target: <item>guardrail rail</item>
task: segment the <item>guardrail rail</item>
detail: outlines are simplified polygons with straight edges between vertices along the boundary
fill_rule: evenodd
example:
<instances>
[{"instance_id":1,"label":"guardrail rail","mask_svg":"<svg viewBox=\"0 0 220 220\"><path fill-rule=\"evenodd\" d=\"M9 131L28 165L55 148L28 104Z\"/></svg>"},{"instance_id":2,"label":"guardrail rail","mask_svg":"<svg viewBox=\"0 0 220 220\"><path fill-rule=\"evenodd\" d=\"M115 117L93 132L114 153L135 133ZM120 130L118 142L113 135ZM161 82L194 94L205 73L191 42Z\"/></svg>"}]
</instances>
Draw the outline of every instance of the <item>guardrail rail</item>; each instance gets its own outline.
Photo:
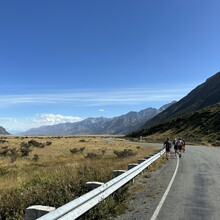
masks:
<instances>
[{"instance_id":1,"label":"guardrail rail","mask_svg":"<svg viewBox=\"0 0 220 220\"><path fill-rule=\"evenodd\" d=\"M130 181L134 178L150 165L158 159L165 153L165 149L164 149L147 159L131 169L103 184L97 188L85 194L66 204L48 213L37 219L38 220L72 220L76 219L103 200L113 193L121 187Z\"/></svg>"}]
</instances>

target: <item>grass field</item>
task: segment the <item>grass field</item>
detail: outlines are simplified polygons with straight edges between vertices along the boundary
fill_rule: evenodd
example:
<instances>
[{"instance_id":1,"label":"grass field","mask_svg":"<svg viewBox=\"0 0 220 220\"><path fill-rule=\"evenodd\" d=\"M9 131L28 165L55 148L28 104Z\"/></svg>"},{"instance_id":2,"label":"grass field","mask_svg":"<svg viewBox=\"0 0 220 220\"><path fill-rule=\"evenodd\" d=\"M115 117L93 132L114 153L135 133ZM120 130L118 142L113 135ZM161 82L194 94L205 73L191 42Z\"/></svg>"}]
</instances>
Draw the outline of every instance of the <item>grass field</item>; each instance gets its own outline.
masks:
<instances>
[{"instance_id":1,"label":"grass field","mask_svg":"<svg viewBox=\"0 0 220 220\"><path fill-rule=\"evenodd\" d=\"M24 213L25 208L34 204L48 205L57 207L85 193L85 183L88 181L95 181L106 182L113 178L112 174L114 169L127 169L128 163L135 162L139 159L156 151L156 147L144 147L136 143L131 143L122 138L116 137L92 136L51 137L24 137L6 136L0 138L0 213L1 219L22 219L21 217Z\"/></svg>"}]
</instances>

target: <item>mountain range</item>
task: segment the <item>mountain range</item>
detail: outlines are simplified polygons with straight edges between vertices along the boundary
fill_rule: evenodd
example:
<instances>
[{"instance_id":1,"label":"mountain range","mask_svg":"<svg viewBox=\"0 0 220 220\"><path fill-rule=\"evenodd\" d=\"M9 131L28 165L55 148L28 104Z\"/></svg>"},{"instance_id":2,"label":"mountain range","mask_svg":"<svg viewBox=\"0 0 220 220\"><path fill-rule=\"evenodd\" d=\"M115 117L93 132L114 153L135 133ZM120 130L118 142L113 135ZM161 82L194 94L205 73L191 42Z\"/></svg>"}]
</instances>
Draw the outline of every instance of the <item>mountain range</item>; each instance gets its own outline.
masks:
<instances>
[{"instance_id":1,"label":"mountain range","mask_svg":"<svg viewBox=\"0 0 220 220\"><path fill-rule=\"evenodd\" d=\"M128 135L130 137L138 137L142 136L145 140L149 140L160 141L167 136L173 138L178 137L182 137L189 142L204 143L206 144L209 143L215 146L220 146L220 103L219 103L206 107L194 112L186 114L183 116L175 118L171 120L151 127L143 130L136 131Z\"/></svg>"},{"instance_id":2,"label":"mountain range","mask_svg":"<svg viewBox=\"0 0 220 220\"><path fill-rule=\"evenodd\" d=\"M184 114L189 113L220 102L220 72L216 73L216 74L209 78L202 84L198 86L194 89L187 95L177 102L173 104L173 105L166 109L155 117L147 121L142 127L143 128L148 128L156 125L170 120L179 116L183 116Z\"/></svg>"},{"instance_id":3,"label":"mountain range","mask_svg":"<svg viewBox=\"0 0 220 220\"><path fill-rule=\"evenodd\" d=\"M208 79L202 84L198 86L193 90L189 94L160 113L153 118L147 121L139 130L131 132L127 137L137 137L142 136L146 139L156 140L163 139L167 136L173 137L180 136L184 137L193 142L200 142L211 143L215 145L220 142L220 84L220 71L213 76Z\"/></svg>"},{"instance_id":4,"label":"mountain range","mask_svg":"<svg viewBox=\"0 0 220 220\"><path fill-rule=\"evenodd\" d=\"M148 120L164 110L175 102L174 101L165 105L158 109L152 107L142 110L138 112L132 111L124 115L112 118L106 118L102 117L96 118L88 118L84 120L78 122L70 123L64 123L48 126L42 126L38 128L33 128L23 133L22 135L79 135L94 134L98 135L102 134L121 135L127 134L139 128Z\"/></svg>"},{"instance_id":5,"label":"mountain range","mask_svg":"<svg viewBox=\"0 0 220 220\"><path fill-rule=\"evenodd\" d=\"M198 139L205 140L209 142L215 141L220 142L220 129L219 125L220 123L219 119L220 105L220 72L218 72L203 83L195 88L187 95L177 102L173 102L161 107L160 109L150 108L137 112L132 111L124 115L112 118L106 118L102 117L98 118L88 118L82 121L73 123L66 123L49 126L44 126L37 128L33 128L23 133L22 135L51 135L98 134L127 135L127 137L136 137L143 136L145 139L149 137L163 138L167 135L173 137L177 135L185 136L189 139ZM0 134L10 134L2 127L0 127Z\"/></svg>"}]
</instances>

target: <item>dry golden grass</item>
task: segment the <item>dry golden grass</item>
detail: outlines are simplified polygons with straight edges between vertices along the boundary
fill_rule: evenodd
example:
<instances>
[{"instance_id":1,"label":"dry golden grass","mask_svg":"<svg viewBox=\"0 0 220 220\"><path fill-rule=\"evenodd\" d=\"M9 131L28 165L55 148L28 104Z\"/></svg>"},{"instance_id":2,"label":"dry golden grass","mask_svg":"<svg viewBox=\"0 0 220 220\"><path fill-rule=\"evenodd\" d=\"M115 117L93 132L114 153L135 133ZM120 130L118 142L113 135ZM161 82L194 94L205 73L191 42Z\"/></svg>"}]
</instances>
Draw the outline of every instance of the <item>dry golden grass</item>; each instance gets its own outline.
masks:
<instances>
[{"instance_id":1,"label":"dry golden grass","mask_svg":"<svg viewBox=\"0 0 220 220\"><path fill-rule=\"evenodd\" d=\"M7 141L0 144L0 149L7 145L10 149L15 148L19 150L22 142L27 142L31 140L34 140L41 143L45 143L49 140L52 144L43 148L35 147L31 147L31 151L28 157L22 157L18 154L16 161L12 163L10 156L4 156L0 155L0 175L1 179L0 184L0 193L15 187L21 186L31 180L35 175L45 176L58 175L61 173L68 175L69 171L73 177L77 178L77 170L82 166L86 165L91 166L95 166L99 168L99 172L104 174L111 172L115 169L127 169L127 163L134 162L141 158L150 154L157 149L154 147L141 147L137 144L132 144L121 138L115 138L113 137L109 138L101 136L82 136L60 137L21 137L7 136L0 139ZM116 150L121 151L125 149L132 149L137 155L127 158L117 158L113 152ZM72 154L69 150L75 148L77 149L84 148L83 152ZM88 153L93 153L97 155L97 158L93 159L87 158ZM33 159L34 155L38 155L39 159L36 163ZM102 180L104 177L100 177ZM93 181L99 181L98 179Z\"/></svg>"}]
</instances>

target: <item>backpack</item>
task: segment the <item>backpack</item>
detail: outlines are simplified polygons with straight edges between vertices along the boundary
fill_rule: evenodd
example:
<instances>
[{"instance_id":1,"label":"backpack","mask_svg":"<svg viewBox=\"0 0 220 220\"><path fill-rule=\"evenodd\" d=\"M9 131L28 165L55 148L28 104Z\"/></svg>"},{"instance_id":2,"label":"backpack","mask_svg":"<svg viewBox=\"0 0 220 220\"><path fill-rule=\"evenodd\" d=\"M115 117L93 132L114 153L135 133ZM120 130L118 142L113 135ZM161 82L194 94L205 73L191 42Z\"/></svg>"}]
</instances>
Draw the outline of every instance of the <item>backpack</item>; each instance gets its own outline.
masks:
<instances>
[{"instance_id":1,"label":"backpack","mask_svg":"<svg viewBox=\"0 0 220 220\"><path fill-rule=\"evenodd\" d=\"M178 140L177 142L177 146L180 147L183 145L183 141L182 140Z\"/></svg>"}]
</instances>

